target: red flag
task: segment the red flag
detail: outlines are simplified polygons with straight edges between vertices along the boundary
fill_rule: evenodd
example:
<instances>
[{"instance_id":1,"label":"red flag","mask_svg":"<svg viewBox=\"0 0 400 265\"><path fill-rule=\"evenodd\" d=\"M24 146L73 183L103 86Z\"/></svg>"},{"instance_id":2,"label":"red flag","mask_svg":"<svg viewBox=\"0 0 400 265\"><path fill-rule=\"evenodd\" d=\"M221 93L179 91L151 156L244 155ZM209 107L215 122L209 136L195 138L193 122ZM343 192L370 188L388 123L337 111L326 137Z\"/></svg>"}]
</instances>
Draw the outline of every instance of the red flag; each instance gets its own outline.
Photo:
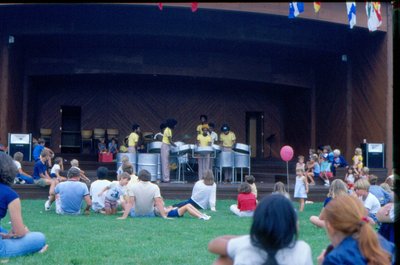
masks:
<instances>
[{"instance_id":1,"label":"red flag","mask_svg":"<svg viewBox=\"0 0 400 265\"><path fill-rule=\"evenodd\" d=\"M198 8L198 3L196 2L192 2L191 5L192 12L196 12Z\"/></svg>"},{"instance_id":2,"label":"red flag","mask_svg":"<svg viewBox=\"0 0 400 265\"><path fill-rule=\"evenodd\" d=\"M163 4L162 3L158 3L158 6L161 11L163 8Z\"/></svg>"}]
</instances>

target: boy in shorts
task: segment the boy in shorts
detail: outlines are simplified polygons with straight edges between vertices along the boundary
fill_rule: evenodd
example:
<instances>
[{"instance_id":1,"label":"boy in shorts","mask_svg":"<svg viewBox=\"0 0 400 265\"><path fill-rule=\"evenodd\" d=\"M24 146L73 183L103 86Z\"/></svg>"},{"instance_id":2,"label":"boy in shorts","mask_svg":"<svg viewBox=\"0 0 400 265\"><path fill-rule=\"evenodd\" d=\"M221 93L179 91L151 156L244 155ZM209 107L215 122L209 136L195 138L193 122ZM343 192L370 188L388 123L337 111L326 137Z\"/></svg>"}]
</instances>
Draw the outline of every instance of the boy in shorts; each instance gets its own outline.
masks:
<instances>
[{"instance_id":1,"label":"boy in shorts","mask_svg":"<svg viewBox=\"0 0 400 265\"><path fill-rule=\"evenodd\" d=\"M101 197L103 193L107 191L105 198L105 205L104 207L105 211L105 215L116 214L117 211L118 201L120 198L125 192L126 186L132 177L127 173L125 172L121 174L118 176L119 181L114 181L104 188L97 196Z\"/></svg>"}]
</instances>

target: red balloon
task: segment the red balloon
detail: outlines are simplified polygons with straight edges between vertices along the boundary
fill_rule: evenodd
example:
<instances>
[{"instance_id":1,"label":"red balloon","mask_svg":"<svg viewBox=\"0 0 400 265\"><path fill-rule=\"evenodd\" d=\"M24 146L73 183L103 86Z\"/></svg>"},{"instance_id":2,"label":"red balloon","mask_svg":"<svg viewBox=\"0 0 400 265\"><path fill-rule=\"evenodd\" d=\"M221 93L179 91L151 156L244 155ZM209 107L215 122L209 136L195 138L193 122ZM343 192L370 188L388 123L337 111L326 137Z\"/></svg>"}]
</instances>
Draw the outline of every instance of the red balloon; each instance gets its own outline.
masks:
<instances>
[{"instance_id":1,"label":"red balloon","mask_svg":"<svg viewBox=\"0 0 400 265\"><path fill-rule=\"evenodd\" d=\"M285 146L283 146L280 151L280 155L282 159L283 160L287 162L291 160L293 158L294 152L292 147L287 145Z\"/></svg>"}]
</instances>

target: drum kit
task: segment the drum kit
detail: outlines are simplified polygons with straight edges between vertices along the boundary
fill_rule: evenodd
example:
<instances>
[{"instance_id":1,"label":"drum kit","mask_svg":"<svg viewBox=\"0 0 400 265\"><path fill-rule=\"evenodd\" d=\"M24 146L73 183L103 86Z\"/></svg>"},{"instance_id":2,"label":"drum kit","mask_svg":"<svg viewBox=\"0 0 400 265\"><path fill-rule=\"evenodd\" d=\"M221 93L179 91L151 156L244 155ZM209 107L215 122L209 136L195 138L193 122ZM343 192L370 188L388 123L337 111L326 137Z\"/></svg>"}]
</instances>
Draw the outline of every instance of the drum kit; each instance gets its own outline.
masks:
<instances>
[{"instance_id":1,"label":"drum kit","mask_svg":"<svg viewBox=\"0 0 400 265\"><path fill-rule=\"evenodd\" d=\"M215 159L214 167L216 178L219 173L219 181L222 182L222 172L223 168L232 168L235 177L234 182L238 182L236 180L235 168L241 168L241 182L243 182L243 169L247 168L250 175L250 161L251 147L248 145L240 143L236 143L232 148L233 152L227 151L222 151L222 148L218 145L214 144L210 146L202 147L192 144L188 144L178 141L173 143L176 145L170 149L170 158L175 159L178 163L178 173L177 180L172 182L179 183L185 183L185 169L193 170L189 163L190 158L197 158L209 155L211 159ZM130 162L137 168L137 172L144 168L152 174L152 181L154 181L161 178L161 161L160 154L162 142L156 141L147 144L148 153L140 153L136 154L128 153L117 153L117 167L121 166L122 162L122 158L124 155L128 156Z\"/></svg>"}]
</instances>

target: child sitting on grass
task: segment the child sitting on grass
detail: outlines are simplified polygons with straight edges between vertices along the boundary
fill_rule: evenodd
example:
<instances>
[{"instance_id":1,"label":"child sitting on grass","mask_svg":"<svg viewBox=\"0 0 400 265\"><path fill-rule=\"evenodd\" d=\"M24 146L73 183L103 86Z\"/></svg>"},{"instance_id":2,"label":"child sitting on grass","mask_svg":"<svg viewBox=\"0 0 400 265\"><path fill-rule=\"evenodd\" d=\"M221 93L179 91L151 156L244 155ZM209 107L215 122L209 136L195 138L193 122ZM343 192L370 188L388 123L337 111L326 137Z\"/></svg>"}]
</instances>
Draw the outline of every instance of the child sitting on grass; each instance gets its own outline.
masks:
<instances>
[{"instance_id":1,"label":"child sitting on grass","mask_svg":"<svg viewBox=\"0 0 400 265\"><path fill-rule=\"evenodd\" d=\"M125 192L126 186L130 180L131 178L129 174L125 172L118 176L119 181L114 181L105 187L98 195L98 197L101 197L103 193L107 191L105 198L105 204L104 208L105 210L105 214L109 215L112 214L116 214L118 205L118 201L120 198Z\"/></svg>"},{"instance_id":2,"label":"child sitting on grass","mask_svg":"<svg viewBox=\"0 0 400 265\"><path fill-rule=\"evenodd\" d=\"M245 176L245 180L251 187L251 191L255 196L257 200L257 188L255 182L255 177L252 175L247 175Z\"/></svg>"},{"instance_id":3,"label":"child sitting on grass","mask_svg":"<svg viewBox=\"0 0 400 265\"><path fill-rule=\"evenodd\" d=\"M290 200L290 194L286 191L285 184L282 182L279 181L275 183L272 194L281 194L283 195Z\"/></svg>"},{"instance_id":4,"label":"child sitting on grass","mask_svg":"<svg viewBox=\"0 0 400 265\"><path fill-rule=\"evenodd\" d=\"M237 198L237 204L230 205L230 209L232 212L240 217L252 217L257 204L257 201L255 196L251 191L251 186L247 183L242 183L239 187L238 192L239 190L239 194Z\"/></svg>"}]
</instances>

